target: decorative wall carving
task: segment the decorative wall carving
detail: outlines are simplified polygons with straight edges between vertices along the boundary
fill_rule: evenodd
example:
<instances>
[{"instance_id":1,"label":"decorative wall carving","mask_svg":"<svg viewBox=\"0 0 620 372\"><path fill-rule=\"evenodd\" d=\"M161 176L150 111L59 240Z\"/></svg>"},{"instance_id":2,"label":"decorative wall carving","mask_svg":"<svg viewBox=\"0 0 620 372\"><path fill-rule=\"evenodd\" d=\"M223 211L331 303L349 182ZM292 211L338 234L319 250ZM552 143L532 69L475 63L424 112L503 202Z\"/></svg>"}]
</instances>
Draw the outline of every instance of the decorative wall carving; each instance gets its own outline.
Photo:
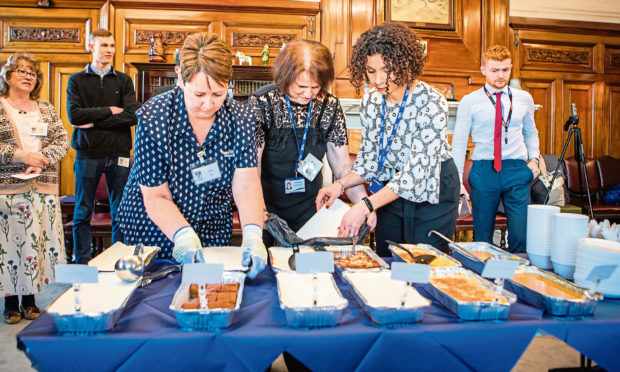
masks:
<instances>
[{"instance_id":1,"label":"decorative wall carving","mask_svg":"<svg viewBox=\"0 0 620 372\"><path fill-rule=\"evenodd\" d=\"M9 41L34 42L55 42L80 43L80 28L54 28L42 27L38 28L9 26Z\"/></svg>"},{"instance_id":2,"label":"decorative wall carving","mask_svg":"<svg viewBox=\"0 0 620 372\"><path fill-rule=\"evenodd\" d=\"M613 53L610 53L610 65L613 66L620 66L620 52L615 53L611 52Z\"/></svg>"},{"instance_id":3,"label":"decorative wall carving","mask_svg":"<svg viewBox=\"0 0 620 372\"><path fill-rule=\"evenodd\" d=\"M250 33L240 33L234 32L233 35L232 45L236 47L262 47L267 44L271 47L280 48L283 43L287 43L297 38L295 34L272 34Z\"/></svg>"},{"instance_id":4,"label":"decorative wall carving","mask_svg":"<svg viewBox=\"0 0 620 372\"><path fill-rule=\"evenodd\" d=\"M136 30L136 44L149 44L151 36L156 36L161 37L163 43L167 45L175 44L182 45L184 41L187 36L196 31L165 31L143 30Z\"/></svg>"},{"instance_id":5,"label":"decorative wall carving","mask_svg":"<svg viewBox=\"0 0 620 372\"><path fill-rule=\"evenodd\" d=\"M589 64L590 60L590 52L586 51L550 50L552 49L527 49L527 60L534 62L553 63L576 64Z\"/></svg>"}]
</instances>

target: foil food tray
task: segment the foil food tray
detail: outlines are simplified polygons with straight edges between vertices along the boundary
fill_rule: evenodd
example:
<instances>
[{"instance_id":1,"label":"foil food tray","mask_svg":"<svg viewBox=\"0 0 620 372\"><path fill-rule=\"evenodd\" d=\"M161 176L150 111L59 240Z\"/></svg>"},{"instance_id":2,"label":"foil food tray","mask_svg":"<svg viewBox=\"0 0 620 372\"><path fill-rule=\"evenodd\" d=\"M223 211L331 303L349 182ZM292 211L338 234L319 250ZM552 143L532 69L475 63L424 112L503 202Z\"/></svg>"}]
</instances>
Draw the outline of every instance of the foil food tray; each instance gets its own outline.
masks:
<instances>
[{"instance_id":1,"label":"foil food tray","mask_svg":"<svg viewBox=\"0 0 620 372\"><path fill-rule=\"evenodd\" d=\"M518 298L538 308L542 309L550 315L559 316L575 316L592 315L599 301L604 298L600 293L590 294L587 290L576 285L552 273L545 271L533 266L527 267L519 267L515 273L531 273L539 275L549 279L558 285L568 288L583 295L583 299L570 300L543 294L525 286L512 280L506 281L506 289L516 294Z\"/></svg>"},{"instance_id":2,"label":"foil food tray","mask_svg":"<svg viewBox=\"0 0 620 372\"><path fill-rule=\"evenodd\" d=\"M337 325L342 314L348 303L348 302L342 295L336 284L332 275L330 274L331 283L338 295L342 300L342 304L331 306L294 307L287 306L282 300L281 279L280 273L276 275L278 295L280 303L280 307L284 312L287 325L296 328L307 328L328 327Z\"/></svg>"},{"instance_id":3,"label":"foil food tray","mask_svg":"<svg viewBox=\"0 0 620 372\"><path fill-rule=\"evenodd\" d=\"M493 245L486 242L471 242L469 243L458 243L464 249L461 249L453 244L449 244L453 251L453 256L464 265L463 266L479 274L481 274L486 262L483 261L469 253L471 251L479 251L486 252L492 255L491 259L518 260L520 264L526 266L530 264L529 260L507 252Z\"/></svg>"},{"instance_id":4,"label":"foil food tray","mask_svg":"<svg viewBox=\"0 0 620 372\"><path fill-rule=\"evenodd\" d=\"M121 301L120 306L103 311L85 311L77 312L73 310L75 293L72 286L69 288L50 305L47 311L53 318L58 332L82 335L87 335L110 330L115 326L123 312L128 301L138 285L138 281L131 283L123 282L113 273L99 273L100 283L82 284L80 289L81 293L80 297L83 308L88 308L91 303L85 303L88 297L85 291L89 292L92 298L93 294L101 300L111 298L108 296L116 294L113 292L104 294L97 291L99 284L104 285L111 282L127 289L123 295L125 296Z\"/></svg>"},{"instance_id":5,"label":"foil food tray","mask_svg":"<svg viewBox=\"0 0 620 372\"><path fill-rule=\"evenodd\" d=\"M415 307L375 307L368 304L368 302L364 296L353 283L347 277L347 273L342 274L353 290L351 291L355 300L372 321L378 324L384 325L397 324L409 324L419 322L422 318L426 307L430 306L430 301L426 300L426 304ZM410 289L416 290L413 287Z\"/></svg>"},{"instance_id":6,"label":"foil food tray","mask_svg":"<svg viewBox=\"0 0 620 372\"><path fill-rule=\"evenodd\" d=\"M288 259L293 253L293 247L271 247L268 249L269 255L269 261L274 272L277 273L281 271L288 272L293 272L288 263ZM300 253L314 252L314 248L307 246L299 246Z\"/></svg>"},{"instance_id":7,"label":"foil food tray","mask_svg":"<svg viewBox=\"0 0 620 372\"><path fill-rule=\"evenodd\" d=\"M439 257L441 257L454 264L454 267L458 267L462 266L460 262L436 248L428 244L424 244L415 244L419 248L430 251L433 254ZM407 262L397 253L400 249L397 247L394 248L391 244L388 247L392 253L392 257L394 262ZM402 243L404 244L400 244L406 248L414 245L414 244L408 244Z\"/></svg>"},{"instance_id":8,"label":"foil food tray","mask_svg":"<svg viewBox=\"0 0 620 372\"><path fill-rule=\"evenodd\" d=\"M344 280L343 273L350 271L355 272L359 271L368 272L376 272L384 270L389 270L390 266L379 256L369 247L364 246L360 245L355 245L355 253L360 252L366 253L369 257L381 266L377 268L342 268L334 262L334 267L340 278ZM337 253L345 255L349 254L353 254L353 248L350 244L349 246L343 245L345 246L326 246L325 249L335 254Z\"/></svg>"},{"instance_id":9,"label":"foil food tray","mask_svg":"<svg viewBox=\"0 0 620 372\"><path fill-rule=\"evenodd\" d=\"M423 286L432 296L461 319L466 320L502 320L507 318L511 305L518 299L515 295L505 289L500 289L500 293L508 302L508 304L476 301L477 302L466 302L457 300L437 288L429 282ZM434 276L445 276L458 273L473 277L485 287L495 292L498 288L495 284L462 267L451 267L447 268L434 268L431 275Z\"/></svg>"},{"instance_id":10,"label":"foil food tray","mask_svg":"<svg viewBox=\"0 0 620 372\"><path fill-rule=\"evenodd\" d=\"M214 330L228 327L232 324L234 316L240 308L246 274L239 272L231 272L225 271L223 274L222 283L239 283L239 287L235 307L232 309L197 309L185 310L181 306L189 300L189 290L190 284L181 284L175 293L169 307L175 314L178 323L181 328L196 330Z\"/></svg>"}]
</instances>

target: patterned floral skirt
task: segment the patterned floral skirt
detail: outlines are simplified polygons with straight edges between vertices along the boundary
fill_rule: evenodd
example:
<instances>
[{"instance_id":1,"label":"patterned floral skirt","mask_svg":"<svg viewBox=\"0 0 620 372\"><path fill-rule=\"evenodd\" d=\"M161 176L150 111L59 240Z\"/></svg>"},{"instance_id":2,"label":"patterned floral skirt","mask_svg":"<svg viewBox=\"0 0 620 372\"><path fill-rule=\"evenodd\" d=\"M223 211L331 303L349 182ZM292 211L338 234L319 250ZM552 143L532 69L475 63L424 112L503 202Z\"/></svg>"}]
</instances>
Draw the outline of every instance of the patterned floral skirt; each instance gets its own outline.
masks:
<instances>
[{"instance_id":1,"label":"patterned floral skirt","mask_svg":"<svg viewBox=\"0 0 620 372\"><path fill-rule=\"evenodd\" d=\"M4 296L36 294L41 290L44 285L54 281L55 275L55 265L59 263L64 264L66 260L62 221L60 204L57 195L41 194L34 191L29 191L22 194L0 195L0 291Z\"/></svg>"}]
</instances>

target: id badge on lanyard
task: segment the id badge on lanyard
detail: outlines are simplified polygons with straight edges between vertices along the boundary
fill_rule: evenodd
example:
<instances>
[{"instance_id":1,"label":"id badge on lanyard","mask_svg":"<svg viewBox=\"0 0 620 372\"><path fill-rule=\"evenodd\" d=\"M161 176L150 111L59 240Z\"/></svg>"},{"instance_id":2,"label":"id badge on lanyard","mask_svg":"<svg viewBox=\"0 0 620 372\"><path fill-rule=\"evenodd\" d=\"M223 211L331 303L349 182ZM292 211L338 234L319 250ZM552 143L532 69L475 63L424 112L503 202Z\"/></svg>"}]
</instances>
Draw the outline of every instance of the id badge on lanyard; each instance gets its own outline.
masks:
<instances>
[{"instance_id":1,"label":"id badge on lanyard","mask_svg":"<svg viewBox=\"0 0 620 372\"><path fill-rule=\"evenodd\" d=\"M409 92L409 85L407 85L403 98L400 105L399 111L397 116L391 133L384 148L382 148L385 129L386 125L385 120L386 102L385 95L383 98L383 102L381 114L381 127L379 137L379 150L377 176L379 175L385 162L388 153L396 133L404 112L405 104L407 100ZM368 188L368 191L373 194L377 192L383 188L383 183L375 176L370 180L370 184Z\"/></svg>"},{"instance_id":2,"label":"id badge on lanyard","mask_svg":"<svg viewBox=\"0 0 620 372\"><path fill-rule=\"evenodd\" d=\"M310 101L306 118L301 144L299 142L296 132L295 122L290 102L290 98L286 94L285 98L286 104L294 135L298 152L297 161L295 165L295 177L285 178L284 187L285 194L301 193L305 193L305 178L312 182L322 167L322 162L311 154L307 155L305 160L302 161L305 149L311 116L312 106L312 101ZM305 177L298 177L298 173L304 176Z\"/></svg>"},{"instance_id":3,"label":"id badge on lanyard","mask_svg":"<svg viewBox=\"0 0 620 372\"><path fill-rule=\"evenodd\" d=\"M204 159L205 153L203 150L198 153L199 161L191 165L191 170L193 182L197 185L200 185L221 178L221 173L218 164L216 160L212 158Z\"/></svg>"}]
</instances>

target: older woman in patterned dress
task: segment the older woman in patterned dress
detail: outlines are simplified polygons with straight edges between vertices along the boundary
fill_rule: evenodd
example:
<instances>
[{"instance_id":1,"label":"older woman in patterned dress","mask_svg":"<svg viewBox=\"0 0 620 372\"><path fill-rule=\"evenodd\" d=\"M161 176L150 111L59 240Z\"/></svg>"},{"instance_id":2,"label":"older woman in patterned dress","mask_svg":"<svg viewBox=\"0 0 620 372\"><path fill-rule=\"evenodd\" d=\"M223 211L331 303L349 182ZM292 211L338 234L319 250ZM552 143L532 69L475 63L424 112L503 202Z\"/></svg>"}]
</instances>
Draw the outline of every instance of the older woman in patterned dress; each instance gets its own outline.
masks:
<instances>
[{"instance_id":1,"label":"older woman in patterned dress","mask_svg":"<svg viewBox=\"0 0 620 372\"><path fill-rule=\"evenodd\" d=\"M378 253L383 256L389 256L386 240L411 243L429 243L441 248L446 245L436 237L428 237L428 232L433 229L452 237L456 225L459 191L459 179L446 136L448 106L445 98L429 85L416 79L421 75L425 60L423 48L414 32L402 25L394 23L385 23L363 33L354 46L350 65L351 81L358 91L367 81L373 87L363 95L360 113L362 128L362 144L351 172L335 183L320 190L316 200L317 209L325 203L329 206L340 194L342 188L369 182L369 190L374 194L356 203L343 219L339 230L340 236L351 236L357 232L366 215L377 210L376 236Z\"/></svg>"},{"instance_id":2,"label":"older woman in patterned dress","mask_svg":"<svg viewBox=\"0 0 620 372\"><path fill-rule=\"evenodd\" d=\"M31 320L41 315L33 297L46 284L54 280L54 268L57 263L66 263L60 206L58 198L58 182L56 164L66 155L69 145L68 135L54 108L49 102L38 99L44 77L39 69L39 61L30 53L16 53L10 57L0 73L0 291L5 295L4 323L16 324L24 317ZM27 180L25 176L36 177ZM21 294L21 306L18 300Z\"/></svg>"}]
</instances>

